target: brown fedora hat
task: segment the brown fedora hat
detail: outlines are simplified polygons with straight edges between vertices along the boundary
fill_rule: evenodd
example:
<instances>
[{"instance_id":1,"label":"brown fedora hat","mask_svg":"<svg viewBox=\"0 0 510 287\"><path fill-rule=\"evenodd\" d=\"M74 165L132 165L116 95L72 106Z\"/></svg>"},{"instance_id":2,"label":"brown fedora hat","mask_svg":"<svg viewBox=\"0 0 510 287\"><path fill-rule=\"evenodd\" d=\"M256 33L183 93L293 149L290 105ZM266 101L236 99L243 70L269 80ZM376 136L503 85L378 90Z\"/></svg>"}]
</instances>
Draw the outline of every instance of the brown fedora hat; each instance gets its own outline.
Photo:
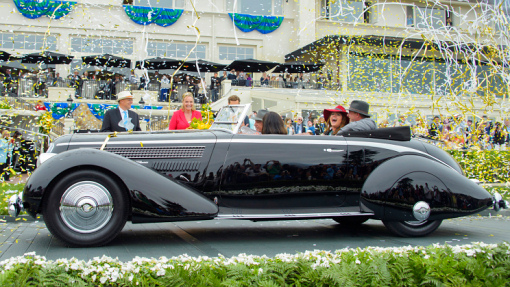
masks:
<instances>
[{"instance_id":1,"label":"brown fedora hat","mask_svg":"<svg viewBox=\"0 0 510 287\"><path fill-rule=\"evenodd\" d=\"M347 110L352 111L361 114L365 116L370 117L369 112L369 105L367 102L359 100L353 100L350 105L349 109Z\"/></svg>"}]
</instances>

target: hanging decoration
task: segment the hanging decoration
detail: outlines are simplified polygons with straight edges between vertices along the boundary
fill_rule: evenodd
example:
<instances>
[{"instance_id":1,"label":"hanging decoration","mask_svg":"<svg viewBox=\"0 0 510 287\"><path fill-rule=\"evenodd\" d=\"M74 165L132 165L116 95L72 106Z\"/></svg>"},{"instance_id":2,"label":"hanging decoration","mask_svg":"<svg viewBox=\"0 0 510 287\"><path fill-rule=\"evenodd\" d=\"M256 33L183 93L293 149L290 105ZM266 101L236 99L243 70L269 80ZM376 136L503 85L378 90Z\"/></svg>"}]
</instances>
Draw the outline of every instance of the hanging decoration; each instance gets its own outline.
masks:
<instances>
[{"instance_id":1,"label":"hanging decoration","mask_svg":"<svg viewBox=\"0 0 510 287\"><path fill-rule=\"evenodd\" d=\"M105 104L87 104L90 111L97 119L102 120L103 120L105 112L110 109L116 108L119 105ZM143 109L158 109L158 110L163 108L163 106L144 106ZM133 105L132 108L135 109L140 109L140 105Z\"/></svg>"},{"instance_id":2,"label":"hanging decoration","mask_svg":"<svg viewBox=\"0 0 510 287\"><path fill-rule=\"evenodd\" d=\"M141 25L146 25L154 23L160 26L165 27L169 26L173 24L179 19L183 12L183 9L170 9L149 7L128 5L124 5L124 9L128 17L134 22Z\"/></svg>"},{"instance_id":3,"label":"hanging decoration","mask_svg":"<svg viewBox=\"0 0 510 287\"><path fill-rule=\"evenodd\" d=\"M104 113L108 110L114 108L115 108L119 105L103 104L87 104L90 111L97 119L102 120L103 120L104 116Z\"/></svg>"},{"instance_id":4,"label":"hanging decoration","mask_svg":"<svg viewBox=\"0 0 510 287\"><path fill-rule=\"evenodd\" d=\"M279 28L284 18L283 16L261 16L245 14L232 13L228 13L231 18L234 22L237 28L244 32L250 32L256 30L263 34L267 34L272 32Z\"/></svg>"},{"instance_id":5,"label":"hanging decoration","mask_svg":"<svg viewBox=\"0 0 510 287\"><path fill-rule=\"evenodd\" d=\"M42 16L46 16L54 19L58 19L65 16L70 13L74 6L78 2L72 1L62 1L40 0L12 0L20 13L25 17L32 19L38 18Z\"/></svg>"},{"instance_id":6,"label":"hanging decoration","mask_svg":"<svg viewBox=\"0 0 510 287\"><path fill-rule=\"evenodd\" d=\"M80 105L78 104L72 104L71 108L69 108L69 104L67 103L52 103L46 102L44 104L46 108L51 114L53 118L53 119L58 120L63 117L67 115L69 113L73 113L75 109Z\"/></svg>"}]
</instances>

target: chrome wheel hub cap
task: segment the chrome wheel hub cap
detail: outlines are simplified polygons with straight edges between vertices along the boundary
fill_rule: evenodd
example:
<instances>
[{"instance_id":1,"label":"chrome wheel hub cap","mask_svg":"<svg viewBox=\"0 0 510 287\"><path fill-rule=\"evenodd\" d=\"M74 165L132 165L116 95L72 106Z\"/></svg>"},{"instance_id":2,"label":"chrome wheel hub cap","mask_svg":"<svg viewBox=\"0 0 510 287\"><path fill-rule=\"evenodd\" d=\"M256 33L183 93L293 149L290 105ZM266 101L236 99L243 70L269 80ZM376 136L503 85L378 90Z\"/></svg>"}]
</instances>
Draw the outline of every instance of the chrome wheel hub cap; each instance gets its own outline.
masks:
<instances>
[{"instance_id":1,"label":"chrome wheel hub cap","mask_svg":"<svg viewBox=\"0 0 510 287\"><path fill-rule=\"evenodd\" d=\"M431 211L429 204L423 201L418 201L413 207L413 216L420 222L427 220L429 218Z\"/></svg>"},{"instance_id":2,"label":"chrome wheel hub cap","mask_svg":"<svg viewBox=\"0 0 510 287\"><path fill-rule=\"evenodd\" d=\"M60 203L60 215L65 225L74 231L81 233L91 233L101 229L110 221L113 213L113 203L112 198L108 190L99 183L90 181L83 181L73 185L66 190L62 196Z\"/></svg>"}]
</instances>

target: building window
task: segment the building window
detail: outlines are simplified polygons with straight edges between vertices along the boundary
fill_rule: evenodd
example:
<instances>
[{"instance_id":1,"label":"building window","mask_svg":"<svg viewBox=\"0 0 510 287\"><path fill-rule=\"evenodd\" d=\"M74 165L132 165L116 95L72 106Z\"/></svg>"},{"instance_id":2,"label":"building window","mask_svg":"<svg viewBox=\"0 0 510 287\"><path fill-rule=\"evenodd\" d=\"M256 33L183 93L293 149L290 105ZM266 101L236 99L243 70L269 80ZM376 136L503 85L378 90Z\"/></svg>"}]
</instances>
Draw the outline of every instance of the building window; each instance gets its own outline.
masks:
<instances>
[{"instance_id":1,"label":"building window","mask_svg":"<svg viewBox=\"0 0 510 287\"><path fill-rule=\"evenodd\" d=\"M364 1L336 0L321 0L321 16L326 19L334 21L351 22L357 22L368 23L370 16L370 9L367 8L371 5Z\"/></svg>"},{"instance_id":2,"label":"building window","mask_svg":"<svg viewBox=\"0 0 510 287\"><path fill-rule=\"evenodd\" d=\"M441 9L431 8L416 7L415 19L415 23L417 28L426 28L439 29L445 27L446 20L445 17L445 10Z\"/></svg>"},{"instance_id":3,"label":"building window","mask_svg":"<svg viewBox=\"0 0 510 287\"><path fill-rule=\"evenodd\" d=\"M414 27L414 8L411 6L407 6L406 13L406 26L409 27Z\"/></svg>"},{"instance_id":4,"label":"building window","mask_svg":"<svg viewBox=\"0 0 510 287\"><path fill-rule=\"evenodd\" d=\"M99 54L106 54L133 55L133 41L124 39L104 38L77 37L76 37L71 37L71 48L72 52L90 53Z\"/></svg>"},{"instance_id":5,"label":"building window","mask_svg":"<svg viewBox=\"0 0 510 287\"><path fill-rule=\"evenodd\" d=\"M45 50L56 51L57 44L57 40L56 36L50 36L30 34L0 33L0 49L12 49L41 50Z\"/></svg>"},{"instance_id":6,"label":"building window","mask_svg":"<svg viewBox=\"0 0 510 287\"><path fill-rule=\"evenodd\" d=\"M148 56L153 57L158 57L175 58L184 59L189 53L193 48L195 44L174 43L154 42L149 42L147 48ZM206 45L199 44L191 54L188 59L206 59Z\"/></svg>"},{"instance_id":7,"label":"building window","mask_svg":"<svg viewBox=\"0 0 510 287\"><path fill-rule=\"evenodd\" d=\"M237 2L234 0L226 0L226 12L234 12L243 14L258 15L267 15L265 16L274 15L283 15L283 0L260 0L256 1L250 0L237 0ZM234 3L236 3L235 12L234 9Z\"/></svg>"},{"instance_id":8,"label":"building window","mask_svg":"<svg viewBox=\"0 0 510 287\"><path fill-rule=\"evenodd\" d=\"M221 46L219 48L219 59L222 60L230 60L230 61L234 60L253 59L254 57L254 48L246 47Z\"/></svg>"},{"instance_id":9,"label":"building window","mask_svg":"<svg viewBox=\"0 0 510 287\"><path fill-rule=\"evenodd\" d=\"M126 5L142 6L147 7L163 8L176 9L184 9L185 7L185 0L123 0L123 4Z\"/></svg>"}]
</instances>

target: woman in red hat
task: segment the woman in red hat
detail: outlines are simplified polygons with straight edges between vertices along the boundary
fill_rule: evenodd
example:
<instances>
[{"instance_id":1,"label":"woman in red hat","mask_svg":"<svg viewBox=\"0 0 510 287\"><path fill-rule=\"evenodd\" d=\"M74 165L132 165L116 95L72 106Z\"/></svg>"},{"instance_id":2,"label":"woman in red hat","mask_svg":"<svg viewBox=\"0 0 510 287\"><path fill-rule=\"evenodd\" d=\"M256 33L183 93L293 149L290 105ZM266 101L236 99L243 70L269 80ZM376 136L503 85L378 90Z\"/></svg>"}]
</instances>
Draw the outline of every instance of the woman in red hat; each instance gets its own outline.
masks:
<instances>
[{"instance_id":1,"label":"woman in red hat","mask_svg":"<svg viewBox=\"0 0 510 287\"><path fill-rule=\"evenodd\" d=\"M326 122L326 127L324 135L336 135L340 129L349 123L349 119L347 116L347 112L343 106L339 105L333 109L324 109L323 114L324 114L324 118Z\"/></svg>"}]
</instances>

